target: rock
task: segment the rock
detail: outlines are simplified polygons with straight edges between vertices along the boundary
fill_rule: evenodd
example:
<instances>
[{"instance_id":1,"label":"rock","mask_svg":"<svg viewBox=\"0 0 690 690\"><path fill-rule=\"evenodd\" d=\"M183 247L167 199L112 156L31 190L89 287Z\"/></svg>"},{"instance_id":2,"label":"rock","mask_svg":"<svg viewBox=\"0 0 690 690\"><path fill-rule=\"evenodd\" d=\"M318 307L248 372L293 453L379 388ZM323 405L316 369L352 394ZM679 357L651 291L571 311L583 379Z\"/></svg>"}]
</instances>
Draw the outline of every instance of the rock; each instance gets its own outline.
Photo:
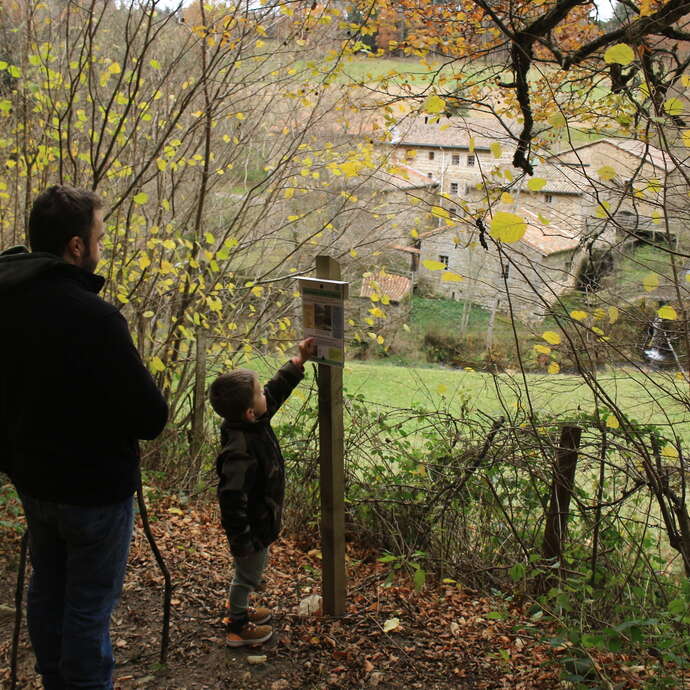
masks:
<instances>
[{"instance_id":1,"label":"rock","mask_svg":"<svg viewBox=\"0 0 690 690\"><path fill-rule=\"evenodd\" d=\"M307 597L300 602L297 613L299 617L318 616L322 615L322 596L314 594Z\"/></svg>"},{"instance_id":2,"label":"rock","mask_svg":"<svg viewBox=\"0 0 690 690\"><path fill-rule=\"evenodd\" d=\"M369 679L369 687L377 687L383 680L383 673L377 671L372 673Z\"/></svg>"},{"instance_id":3,"label":"rock","mask_svg":"<svg viewBox=\"0 0 690 690\"><path fill-rule=\"evenodd\" d=\"M253 665L264 664L267 660L267 655L257 655L255 656L248 656L247 659L248 664Z\"/></svg>"}]
</instances>

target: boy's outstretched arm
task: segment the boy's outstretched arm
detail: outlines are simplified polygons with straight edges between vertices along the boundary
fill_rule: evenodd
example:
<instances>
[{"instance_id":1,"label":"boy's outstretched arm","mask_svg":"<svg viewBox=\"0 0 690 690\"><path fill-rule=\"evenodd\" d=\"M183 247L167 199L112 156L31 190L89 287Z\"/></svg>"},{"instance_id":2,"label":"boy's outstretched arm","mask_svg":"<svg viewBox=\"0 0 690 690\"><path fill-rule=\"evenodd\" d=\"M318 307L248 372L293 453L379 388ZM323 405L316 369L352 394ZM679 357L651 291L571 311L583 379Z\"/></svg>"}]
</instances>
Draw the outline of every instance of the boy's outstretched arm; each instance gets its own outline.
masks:
<instances>
[{"instance_id":1,"label":"boy's outstretched arm","mask_svg":"<svg viewBox=\"0 0 690 690\"><path fill-rule=\"evenodd\" d=\"M265 385L265 392L267 403L267 414L271 418L287 399L296 386L304 376L304 363L313 357L316 352L315 338L308 338L298 343L299 354L295 356L279 369L270 381Z\"/></svg>"}]
</instances>

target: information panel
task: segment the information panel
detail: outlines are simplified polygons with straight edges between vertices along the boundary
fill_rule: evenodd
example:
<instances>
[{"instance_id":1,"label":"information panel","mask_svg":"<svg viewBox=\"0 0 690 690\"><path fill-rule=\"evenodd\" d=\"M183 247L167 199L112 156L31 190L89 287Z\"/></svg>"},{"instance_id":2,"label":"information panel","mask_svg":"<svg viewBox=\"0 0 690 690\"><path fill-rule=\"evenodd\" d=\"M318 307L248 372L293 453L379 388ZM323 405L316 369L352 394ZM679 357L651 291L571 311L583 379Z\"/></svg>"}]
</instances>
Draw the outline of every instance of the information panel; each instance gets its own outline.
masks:
<instances>
[{"instance_id":1,"label":"information panel","mask_svg":"<svg viewBox=\"0 0 690 690\"><path fill-rule=\"evenodd\" d=\"M298 278L302 299L304 337L314 337L316 342L316 355L313 359L318 363L340 367L344 367L344 303L348 293L348 282L312 278Z\"/></svg>"}]
</instances>

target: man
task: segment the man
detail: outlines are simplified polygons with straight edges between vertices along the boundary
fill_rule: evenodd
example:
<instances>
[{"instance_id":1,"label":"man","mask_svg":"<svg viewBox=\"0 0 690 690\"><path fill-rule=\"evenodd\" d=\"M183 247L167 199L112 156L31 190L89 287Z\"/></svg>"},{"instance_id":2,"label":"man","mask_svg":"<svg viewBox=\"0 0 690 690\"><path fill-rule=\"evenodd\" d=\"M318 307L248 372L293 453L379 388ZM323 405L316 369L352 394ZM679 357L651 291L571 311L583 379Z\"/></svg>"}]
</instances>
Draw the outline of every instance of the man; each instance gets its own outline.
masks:
<instances>
[{"instance_id":1,"label":"man","mask_svg":"<svg viewBox=\"0 0 690 690\"><path fill-rule=\"evenodd\" d=\"M32 252L16 247L0 255L0 465L9 474L22 500L28 524L33 572L28 595L28 628L45 689L112 689L113 658L109 635L110 614L121 592L132 529L132 497L135 490L139 459L137 439L154 439L167 421L168 407L135 349L126 322L118 310L97 296L105 280L93 273L100 259L104 228L101 199L93 192L54 185L36 198L29 218L29 236Z\"/></svg>"}]
</instances>

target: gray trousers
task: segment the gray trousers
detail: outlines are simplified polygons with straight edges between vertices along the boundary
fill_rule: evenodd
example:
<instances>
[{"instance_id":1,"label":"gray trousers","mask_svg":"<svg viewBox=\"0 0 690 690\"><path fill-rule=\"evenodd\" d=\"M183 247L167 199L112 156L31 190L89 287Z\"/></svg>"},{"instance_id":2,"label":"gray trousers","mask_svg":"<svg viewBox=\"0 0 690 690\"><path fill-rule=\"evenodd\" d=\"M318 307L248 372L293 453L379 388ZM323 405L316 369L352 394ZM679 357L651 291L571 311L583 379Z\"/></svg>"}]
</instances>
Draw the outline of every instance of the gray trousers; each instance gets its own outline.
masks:
<instances>
[{"instance_id":1,"label":"gray trousers","mask_svg":"<svg viewBox=\"0 0 690 690\"><path fill-rule=\"evenodd\" d=\"M234 619L243 618L246 614L249 595L259 586L268 558L268 547L241 558L234 558L234 576L229 590L230 616Z\"/></svg>"}]
</instances>

